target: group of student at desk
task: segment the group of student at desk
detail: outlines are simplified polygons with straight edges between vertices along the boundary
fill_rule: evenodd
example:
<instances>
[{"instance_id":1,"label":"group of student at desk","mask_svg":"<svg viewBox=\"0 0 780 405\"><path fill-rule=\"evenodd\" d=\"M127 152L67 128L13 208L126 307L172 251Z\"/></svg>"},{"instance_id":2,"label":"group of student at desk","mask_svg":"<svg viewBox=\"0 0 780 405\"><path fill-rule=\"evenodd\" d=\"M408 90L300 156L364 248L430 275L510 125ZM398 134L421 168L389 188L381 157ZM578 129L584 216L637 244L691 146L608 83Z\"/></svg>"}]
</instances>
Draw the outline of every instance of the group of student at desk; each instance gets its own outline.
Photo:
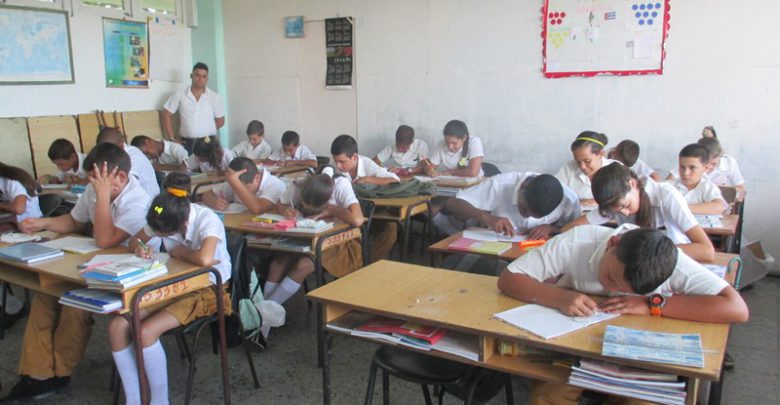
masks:
<instances>
[{"instance_id":1,"label":"group of student at desk","mask_svg":"<svg viewBox=\"0 0 780 405\"><path fill-rule=\"evenodd\" d=\"M526 172L500 174L437 203L435 220L441 232L450 232L454 221L481 223L504 234L526 233L530 238L554 238L511 263L498 277L498 289L514 298L553 307L570 316L587 316L598 310L629 314L651 314L705 322L746 322L749 310L734 288L694 261L711 261L715 249L691 213L721 213L728 207L713 182L744 188L744 182L733 158L723 154L712 128L706 128L700 141L681 149L678 169L670 174L671 183L656 182L659 176L638 159L638 145L624 140L605 157L607 137L589 130L577 136L571 146L573 157L556 176ZM192 158L176 143L138 136L127 146L122 133L110 127L100 132L96 147L84 157L59 139L48 154L62 172L53 182L89 183L70 214L41 219L33 178L21 169L0 165L3 199L0 209L16 214L19 230L26 233L48 230L63 234L82 232L91 222L96 244L103 249L126 243L131 251L146 257L150 252L143 244L158 248L161 239L169 255L202 266L216 265L226 282L230 276L230 260L226 250L224 225L212 210L189 202L190 176L179 171L167 175L160 193L151 164L225 171L226 181L203 195L203 204L221 210L231 202L241 202L255 215L272 210L289 217L334 218L357 227L365 220L351 183L389 184L414 174L480 177L484 153L480 139L470 135L464 122L453 119L444 127L443 138L431 152L409 126L399 126L395 141L372 159L358 154L356 140L347 134L336 137L330 149L337 170L327 166L318 173L295 181L288 187L258 163L285 161L316 167L316 157L300 141L298 134L288 130L282 137L282 152L271 156L261 123L253 120L247 128L248 139L232 150L223 150L214 136L197 141ZM21 378L6 398L14 400L47 395L66 386L87 345L92 321L88 312L58 305L57 298L36 294L31 306L19 368ZM215 297L209 289L184 296L153 314L145 314L141 347L131 340L127 320L118 316L109 323L109 340L128 404L140 401L133 351L142 349L153 403L168 401L165 354L158 338L163 332L215 311ZM282 304L298 291L305 277L315 270L310 258L283 254L272 260L263 290L265 298ZM324 252L323 267L338 278L362 267L361 244L356 239ZM580 393L574 387L535 383L534 403L572 403ZM396 230L393 222L371 227L372 262L387 255L395 242ZM586 294L615 295L598 304ZM616 219L618 228L592 226ZM582 207L595 203L599 208L582 215ZM558 277L557 285L543 282Z\"/></svg>"}]
</instances>

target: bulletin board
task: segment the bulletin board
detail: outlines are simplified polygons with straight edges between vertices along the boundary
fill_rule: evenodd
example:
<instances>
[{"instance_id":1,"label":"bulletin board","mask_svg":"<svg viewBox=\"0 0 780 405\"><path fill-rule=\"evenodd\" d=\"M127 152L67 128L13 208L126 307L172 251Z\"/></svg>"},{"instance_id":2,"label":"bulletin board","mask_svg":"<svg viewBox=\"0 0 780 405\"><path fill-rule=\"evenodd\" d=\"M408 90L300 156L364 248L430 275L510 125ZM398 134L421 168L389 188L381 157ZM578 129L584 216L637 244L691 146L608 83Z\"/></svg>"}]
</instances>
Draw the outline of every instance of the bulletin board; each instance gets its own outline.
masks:
<instances>
[{"instance_id":1,"label":"bulletin board","mask_svg":"<svg viewBox=\"0 0 780 405\"><path fill-rule=\"evenodd\" d=\"M543 45L543 70L545 77L552 78L572 76L592 76L604 74L621 75L662 74L665 55L665 44L669 27L669 0L546 0L542 9L543 17L542 37Z\"/></svg>"}]
</instances>

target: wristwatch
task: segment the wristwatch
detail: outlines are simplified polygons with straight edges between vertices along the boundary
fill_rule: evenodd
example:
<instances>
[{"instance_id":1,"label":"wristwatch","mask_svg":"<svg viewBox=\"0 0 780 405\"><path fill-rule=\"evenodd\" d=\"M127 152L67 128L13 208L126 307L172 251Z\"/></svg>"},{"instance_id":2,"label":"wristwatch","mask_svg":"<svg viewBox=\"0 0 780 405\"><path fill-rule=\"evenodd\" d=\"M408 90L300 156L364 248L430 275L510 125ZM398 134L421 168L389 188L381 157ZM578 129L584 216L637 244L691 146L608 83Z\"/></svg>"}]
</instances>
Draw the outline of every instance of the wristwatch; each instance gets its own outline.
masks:
<instances>
[{"instance_id":1,"label":"wristwatch","mask_svg":"<svg viewBox=\"0 0 780 405\"><path fill-rule=\"evenodd\" d=\"M649 308L650 306L650 311L653 316L662 316L662 309L666 303L664 295L658 294L654 294L648 298L648 302Z\"/></svg>"}]
</instances>

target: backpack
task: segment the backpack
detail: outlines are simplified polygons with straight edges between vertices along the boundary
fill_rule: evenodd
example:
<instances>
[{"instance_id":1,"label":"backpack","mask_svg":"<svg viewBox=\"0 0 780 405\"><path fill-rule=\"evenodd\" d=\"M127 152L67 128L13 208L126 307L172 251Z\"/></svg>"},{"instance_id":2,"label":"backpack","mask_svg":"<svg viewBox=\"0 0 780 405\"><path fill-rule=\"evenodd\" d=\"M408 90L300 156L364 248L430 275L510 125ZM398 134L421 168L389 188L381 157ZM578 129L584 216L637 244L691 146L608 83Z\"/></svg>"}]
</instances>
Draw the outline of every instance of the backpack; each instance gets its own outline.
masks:
<instances>
[{"instance_id":1,"label":"backpack","mask_svg":"<svg viewBox=\"0 0 780 405\"><path fill-rule=\"evenodd\" d=\"M393 183L386 185L362 184L354 184L353 187L358 198L394 198L409 197L421 195L435 195L436 185L432 182L422 182L416 179L410 180L397 183Z\"/></svg>"}]
</instances>

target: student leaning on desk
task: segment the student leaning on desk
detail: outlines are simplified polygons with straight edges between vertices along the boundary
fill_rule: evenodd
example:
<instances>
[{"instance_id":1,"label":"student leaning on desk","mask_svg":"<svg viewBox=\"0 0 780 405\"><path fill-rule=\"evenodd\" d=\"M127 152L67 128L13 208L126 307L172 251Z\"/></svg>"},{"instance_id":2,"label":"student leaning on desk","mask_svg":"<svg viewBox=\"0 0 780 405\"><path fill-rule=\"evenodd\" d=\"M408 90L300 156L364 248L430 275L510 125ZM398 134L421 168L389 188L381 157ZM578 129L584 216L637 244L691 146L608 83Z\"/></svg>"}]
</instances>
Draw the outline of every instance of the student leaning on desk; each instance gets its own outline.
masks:
<instances>
[{"instance_id":1,"label":"student leaning on desk","mask_svg":"<svg viewBox=\"0 0 780 405\"><path fill-rule=\"evenodd\" d=\"M733 287L679 250L662 231L640 228L627 223L615 229L590 225L579 226L552 239L540 248L530 251L510 264L498 278L498 287L502 292L519 300L555 308L570 316L588 316L597 310L622 314L659 316L700 322L746 322L749 315L747 305ZM531 401L535 404L577 404L582 389L559 383L534 382ZM585 294L611 296L600 303ZM558 278L555 284L543 281Z\"/></svg>"}]
</instances>

